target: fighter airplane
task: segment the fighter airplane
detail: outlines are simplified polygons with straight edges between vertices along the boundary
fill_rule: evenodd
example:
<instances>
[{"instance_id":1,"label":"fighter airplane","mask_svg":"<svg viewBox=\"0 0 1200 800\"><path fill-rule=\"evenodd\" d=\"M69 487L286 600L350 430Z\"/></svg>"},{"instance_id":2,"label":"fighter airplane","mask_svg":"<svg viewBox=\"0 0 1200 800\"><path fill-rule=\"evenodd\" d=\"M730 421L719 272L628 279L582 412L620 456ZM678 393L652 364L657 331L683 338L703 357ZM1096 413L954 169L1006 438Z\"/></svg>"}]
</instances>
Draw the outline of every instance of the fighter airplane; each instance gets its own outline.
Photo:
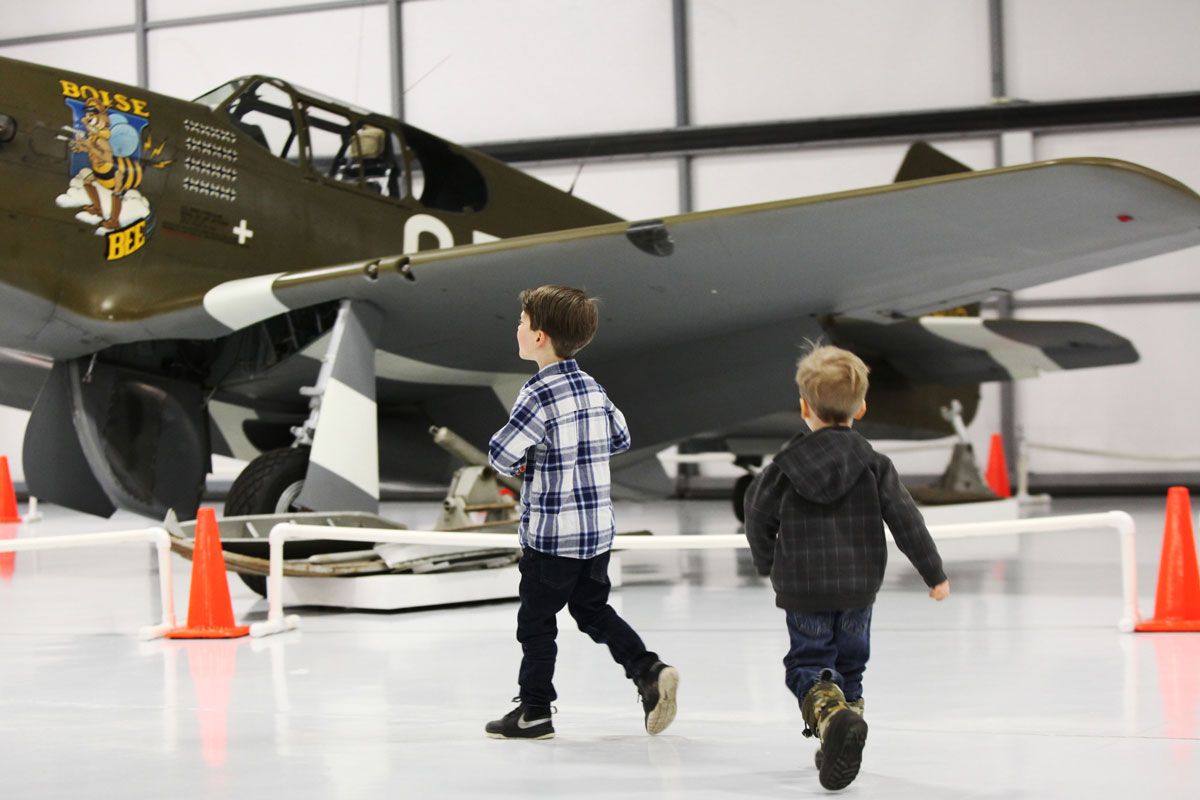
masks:
<instances>
[{"instance_id":1,"label":"fighter airplane","mask_svg":"<svg viewBox=\"0 0 1200 800\"><path fill-rule=\"evenodd\" d=\"M881 187L629 222L486 156L401 122L262 75L237 78L191 102L72 72L0 58L0 400L29 410L23 468L30 492L45 500L101 516L121 508L160 518L168 509L194 517L214 452L253 459L231 487L226 514L269 512L283 507L375 511L381 480L445 481L453 465L427 434L431 425L445 426L480 446L499 425L531 369L515 355L518 290L546 283L580 285L602 301L600 336L580 356L630 420L635 447L616 479L636 482L637 465L671 442L795 407L791 370L803 340L825 338L859 351L875 369L870 418L881 428L919 427L953 396L970 403L978 382L1046 368L1069 368L1136 359L1127 340L1088 325L919 316L1017 289L1200 243L1200 197L1170 178L1132 163L1089 157L914 179Z\"/></svg>"}]
</instances>

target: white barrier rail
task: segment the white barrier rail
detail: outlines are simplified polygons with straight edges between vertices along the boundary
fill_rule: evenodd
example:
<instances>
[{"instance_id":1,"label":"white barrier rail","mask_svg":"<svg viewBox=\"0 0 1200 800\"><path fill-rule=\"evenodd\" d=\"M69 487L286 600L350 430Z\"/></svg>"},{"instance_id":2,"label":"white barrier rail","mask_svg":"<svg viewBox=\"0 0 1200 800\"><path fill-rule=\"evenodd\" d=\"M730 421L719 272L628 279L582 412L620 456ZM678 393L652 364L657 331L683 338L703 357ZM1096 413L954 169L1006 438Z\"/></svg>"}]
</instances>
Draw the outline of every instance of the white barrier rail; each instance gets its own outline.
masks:
<instances>
[{"instance_id":1,"label":"white barrier rail","mask_svg":"<svg viewBox=\"0 0 1200 800\"><path fill-rule=\"evenodd\" d=\"M31 550L46 550L103 546L133 542L153 542L157 550L162 616L160 625L142 627L139 632L139 639L152 639L161 637L168 631L177 627L174 609L171 564L170 559L170 537L167 531L159 526L145 529L101 533L0 540L0 552L15 552Z\"/></svg>"},{"instance_id":2,"label":"white barrier rail","mask_svg":"<svg viewBox=\"0 0 1200 800\"><path fill-rule=\"evenodd\" d=\"M508 548L519 548L517 534L423 531L386 529L342 528L280 523L273 527L268 537L270 565L267 584L269 609L267 621L250 625L250 636L260 637L298 628L299 616L283 614L282 592L283 544L288 539L328 539L382 543ZM1131 632L1139 620L1136 581L1135 525L1132 517L1122 510L1102 513L993 522L929 526L929 530L936 540L966 538L1005 534L1081 530L1093 528L1115 528L1120 538L1122 564L1123 614L1117 626L1123 632ZM744 548L748 546L744 535L618 536L614 544L614 550L660 550Z\"/></svg>"}]
</instances>

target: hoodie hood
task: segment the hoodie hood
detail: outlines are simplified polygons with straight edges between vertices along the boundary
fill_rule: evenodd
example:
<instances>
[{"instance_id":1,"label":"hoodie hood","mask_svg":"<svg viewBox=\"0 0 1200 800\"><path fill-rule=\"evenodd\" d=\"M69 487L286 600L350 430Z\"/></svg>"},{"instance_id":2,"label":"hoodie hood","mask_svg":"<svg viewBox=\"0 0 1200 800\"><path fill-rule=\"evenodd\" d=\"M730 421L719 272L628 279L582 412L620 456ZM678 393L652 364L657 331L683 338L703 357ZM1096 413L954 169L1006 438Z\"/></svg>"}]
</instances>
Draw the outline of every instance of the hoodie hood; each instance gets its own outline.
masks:
<instances>
[{"instance_id":1,"label":"hoodie hood","mask_svg":"<svg viewBox=\"0 0 1200 800\"><path fill-rule=\"evenodd\" d=\"M869 443L847 426L830 426L808 434L803 434L793 439L774 459L798 493L805 499L818 504L829 504L844 496L855 484L869 466L875 454Z\"/></svg>"}]
</instances>

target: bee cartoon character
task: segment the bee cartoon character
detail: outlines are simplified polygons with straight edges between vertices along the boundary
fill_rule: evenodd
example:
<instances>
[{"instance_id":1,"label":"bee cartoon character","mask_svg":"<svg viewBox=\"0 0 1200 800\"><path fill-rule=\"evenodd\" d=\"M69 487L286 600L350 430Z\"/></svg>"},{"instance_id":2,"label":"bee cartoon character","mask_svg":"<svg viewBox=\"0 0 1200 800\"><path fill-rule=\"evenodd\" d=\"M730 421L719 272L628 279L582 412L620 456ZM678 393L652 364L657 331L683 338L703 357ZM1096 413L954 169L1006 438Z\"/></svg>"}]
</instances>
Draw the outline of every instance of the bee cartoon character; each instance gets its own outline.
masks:
<instances>
[{"instance_id":1,"label":"bee cartoon character","mask_svg":"<svg viewBox=\"0 0 1200 800\"><path fill-rule=\"evenodd\" d=\"M97 216L103 216L97 184L111 191L111 210L108 218L100 224L105 228L114 230L120 227L120 215L125 191L138 185L141 180L141 168L137 160L127 157L132 154L126 140L132 135L136 150L137 132L123 130L128 124L112 125L107 106L96 97L90 97L85 101L81 122L84 130L77 132L70 146L73 151L86 154L91 167L81 171L83 186L91 202L84 210Z\"/></svg>"}]
</instances>

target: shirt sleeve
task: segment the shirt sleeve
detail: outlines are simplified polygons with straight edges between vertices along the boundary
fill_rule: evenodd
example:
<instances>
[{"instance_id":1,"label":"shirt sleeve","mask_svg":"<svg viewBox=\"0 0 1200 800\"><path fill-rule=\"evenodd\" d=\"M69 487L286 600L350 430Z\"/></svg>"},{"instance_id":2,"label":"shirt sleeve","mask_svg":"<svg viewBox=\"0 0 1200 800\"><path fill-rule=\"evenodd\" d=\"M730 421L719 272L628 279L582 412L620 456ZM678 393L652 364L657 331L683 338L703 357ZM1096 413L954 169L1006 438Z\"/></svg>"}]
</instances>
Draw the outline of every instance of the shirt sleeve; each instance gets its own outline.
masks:
<instances>
[{"instance_id":1,"label":"shirt sleeve","mask_svg":"<svg viewBox=\"0 0 1200 800\"><path fill-rule=\"evenodd\" d=\"M933 587L946 580L940 555L920 513L909 492L900 481L898 474L890 459L884 458L879 475L879 492L883 517L898 547L915 567L928 586Z\"/></svg>"},{"instance_id":2,"label":"shirt sleeve","mask_svg":"<svg viewBox=\"0 0 1200 800\"><path fill-rule=\"evenodd\" d=\"M746 491L744 507L745 513L745 531L755 568L760 575L770 575L773 565L776 540L780 525L779 509L780 499L776 490L778 469L774 464L770 464L754 477Z\"/></svg>"},{"instance_id":3,"label":"shirt sleeve","mask_svg":"<svg viewBox=\"0 0 1200 800\"><path fill-rule=\"evenodd\" d=\"M500 473L511 476L519 473L521 467L525 465L527 450L542 441L545 436L545 422L543 409L531 393L522 393L518 398L512 410L509 422L492 437L489 443L489 463Z\"/></svg>"},{"instance_id":4,"label":"shirt sleeve","mask_svg":"<svg viewBox=\"0 0 1200 800\"><path fill-rule=\"evenodd\" d=\"M611 454L617 454L628 450L631 445L631 437L623 414L609 399L606 404L609 419L611 435Z\"/></svg>"}]
</instances>

